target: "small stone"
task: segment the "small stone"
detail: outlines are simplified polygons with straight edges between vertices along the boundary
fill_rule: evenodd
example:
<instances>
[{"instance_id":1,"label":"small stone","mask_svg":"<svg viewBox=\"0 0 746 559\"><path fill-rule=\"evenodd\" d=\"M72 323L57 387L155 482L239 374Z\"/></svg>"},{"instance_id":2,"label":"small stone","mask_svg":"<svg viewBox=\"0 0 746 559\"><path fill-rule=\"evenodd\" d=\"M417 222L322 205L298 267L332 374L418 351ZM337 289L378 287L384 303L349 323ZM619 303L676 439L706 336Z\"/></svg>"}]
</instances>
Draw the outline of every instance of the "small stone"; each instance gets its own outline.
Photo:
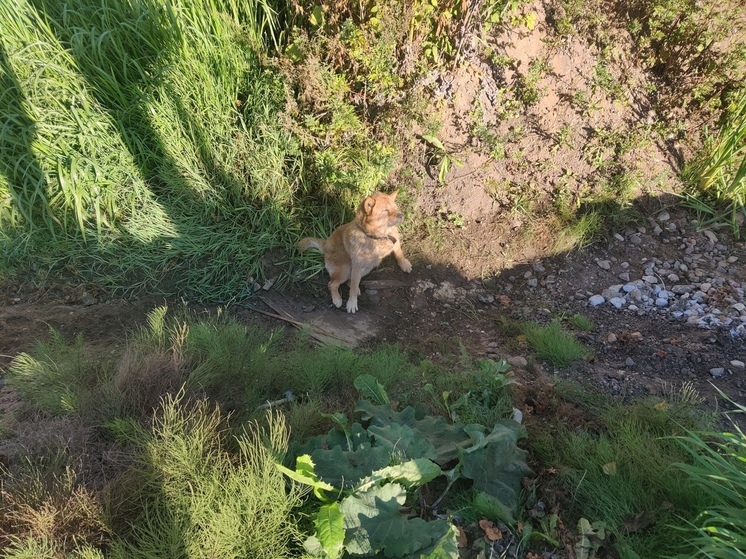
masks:
<instances>
[{"instance_id":1,"label":"small stone","mask_svg":"<svg viewBox=\"0 0 746 559\"><path fill-rule=\"evenodd\" d=\"M622 281L629 282L630 280L630 274L625 272L618 275L618 276Z\"/></svg>"},{"instance_id":2,"label":"small stone","mask_svg":"<svg viewBox=\"0 0 746 559\"><path fill-rule=\"evenodd\" d=\"M667 276L667 279L672 282L678 282L680 278L679 277L677 274L672 273Z\"/></svg>"},{"instance_id":3,"label":"small stone","mask_svg":"<svg viewBox=\"0 0 746 559\"><path fill-rule=\"evenodd\" d=\"M79 297L79 301L85 306L90 306L95 304L99 301L96 298L91 295L86 291Z\"/></svg>"},{"instance_id":4,"label":"small stone","mask_svg":"<svg viewBox=\"0 0 746 559\"><path fill-rule=\"evenodd\" d=\"M266 291L270 290L274 284L277 278L271 278L273 279L268 279L262 286L262 290Z\"/></svg>"},{"instance_id":5,"label":"small stone","mask_svg":"<svg viewBox=\"0 0 746 559\"><path fill-rule=\"evenodd\" d=\"M618 233L614 233L614 237L617 241L622 242L624 241L624 237L620 234Z\"/></svg>"},{"instance_id":6,"label":"small stone","mask_svg":"<svg viewBox=\"0 0 746 559\"><path fill-rule=\"evenodd\" d=\"M657 284L658 282L658 278L654 276L650 275L646 275L642 277L642 279L645 283L652 284Z\"/></svg>"},{"instance_id":7,"label":"small stone","mask_svg":"<svg viewBox=\"0 0 746 559\"><path fill-rule=\"evenodd\" d=\"M614 307L618 308L621 308L625 303L626 302L624 298L616 297L613 298L609 300L610 305L611 303Z\"/></svg>"},{"instance_id":8,"label":"small stone","mask_svg":"<svg viewBox=\"0 0 746 559\"><path fill-rule=\"evenodd\" d=\"M725 369L722 367L716 367L709 370L712 377L717 379L723 377L725 374Z\"/></svg>"},{"instance_id":9,"label":"small stone","mask_svg":"<svg viewBox=\"0 0 746 559\"><path fill-rule=\"evenodd\" d=\"M506 358L506 360L512 367L517 368L525 368L528 363L524 357L520 356L514 356Z\"/></svg>"},{"instance_id":10,"label":"small stone","mask_svg":"<svg viewBox=\"0 0 746 559\"><path fill-rule=\"evenodd\" d=\"M630 304L628 307L629 310L634 312L640 309L635 305L634 304Z\"/></svg>"},{"instance_id":11,"label":"small stone","mask_svg":"<svg viewBox=\"0 0 746 559\"><path fill-rule=\"evenodd\" d=\"M546 268L540 263L535 263L532 267L533 270L538 273L542 273L546 271Z\"/></svg>"},{"instance_id":12,"label":"small stone","mask_svg":"<svg viewBox=\"0 0 746 559\"><path fill-rule=\"evenodd\" d=\"M667 221L670 219L670 215L667 211L663 211L657 216L658 221L663 222Z\"/></svg>"},{"instance_id":13,"label":"small stone","mask_svg":"<svg viewBox=\"0 0 746 559\"><path fill-rule=\"evenodd\" d=\"M608 333L610 334L607 337L607 342L610 343L614 343L617 341L617 337L616 334L612 333Z\"/></svg>"},{"instance_id":14,"label":"small stone","mask_svg":"<svg viewBox=\"0 0 746 559\"><path fill-rule=\"evenodd\" d=\"M630 264L627 262L625 261L620 263L620 267L623 269L625 269L629 268Z\"/></svg>"},{"instance_id":15,"label":"small stone","mask_svg":"<svg viewBox=\"0 0 746 559\"><path fill-rule=\"evenodd\" d=\"M629 357L625 359L625 364L627 367L631 367L635 365L635 361L631 358Z\"/></svg>"},{"instance_id":16,"label":"small stone","mask_svg":"<svg viewBox=\"0 0 746 559\"><path fill-rule=\"evenodd\" d=\"M597 260L597 265L601 268L605 270L610 270L611 266L610 261L606 260Z\"/></svg>"},{"instance_id":17,"label":"small stone","mask_svg":"<svg viewBox=\"0 0 746 559\"><path fill-rule=\"evenodd\" d=\"M630 242L634 245L638 245L642 244L642 239L640 235L639 234L635 234L630 237Z\"/></svg>"},{"instance_id":18,"label":"small stone","mask_svg":"<svg viewBox=\"0 0 746 559\"><path fill-rule=\"evenodd\" d=\"M528 286L534 288L532 287L536 287L538 284L538 279L536 278L531 278L527 283Z\"/></svg>"},{"instance_id":19,"label":"small stone","mask_svg":"<svg viewBox=\"0 0 746 559\"><path fill-rule=\"evenodd\" d=\"M736 256L731 256L727 258L727 263L734 263L738 261L738 257Z\"/></svg>"},{"instance_id":20,"label":"small stone","mask_svg":"<svg viewBox=\"0 0 746 559\"><path fill-rule=\"evenodd\" d=\"M605 301L604 297L600 295L593 295L593 296L589 298L589 304L594 307L603 304Z\"/></svg>"},{"instance_id":21,"label":"small stone","mask_svg":"<svg viewBox=\"0 0 746 559\"><path fill-rule=\"evenodd\" d=\"M733 368L740 369L744 369L746 368L746 364L742 361L738 360L732 360L731 359L730 364Z\"/></svg>"},{"instance_id":22,"label":"small stone","mask_svg":"<svg viewBox=\"0 0 746 559\"><path fill-rule=\"evenodd\" d=\"M477 297L478 301L484 304L492 304L494 301L494 296L490 294L482 295L484 294L478 294Z\"/></svg>"},{"instance_id":23,"label":"small stone","mask_svg":"<svg viewBox=\"0 0 746 559\"><path fill-rule=\"evenodd\" d=\"M745 310L746 310L746 305L743 305L745 304L739 302L732 305L732 308L737 311L741 312Z\"/></svg>"},{"instance_id":24,"label":"small stone","mask_svg":"<svg viewBox=\"0 0 746 559\"><path fill-rule=\"evenodd\" d=\"M717 235L711 231L707 230L703 232L706 237L707 237L709 241L713 243L717 243L718 241Z\"/></svg>"}]
</instances>

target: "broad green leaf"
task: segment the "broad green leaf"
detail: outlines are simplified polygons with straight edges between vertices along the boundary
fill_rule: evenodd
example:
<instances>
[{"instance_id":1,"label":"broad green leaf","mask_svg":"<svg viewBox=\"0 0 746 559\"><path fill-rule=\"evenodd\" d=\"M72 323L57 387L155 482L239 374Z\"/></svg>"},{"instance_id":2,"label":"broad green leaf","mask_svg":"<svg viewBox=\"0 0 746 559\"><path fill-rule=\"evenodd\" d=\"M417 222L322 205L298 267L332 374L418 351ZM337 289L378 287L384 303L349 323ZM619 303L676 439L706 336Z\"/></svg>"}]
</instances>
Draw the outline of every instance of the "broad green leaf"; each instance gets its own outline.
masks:
<instances>
[{"instance_id":1,"label":"broad green leaf","mask_svg":"<svg viewBox=\"0 0 746 559\"><path fill-rule=\"evenodd\" d=\"M369 476L360 481L354 491L365 491L369 489L374 485L384 481L388 481L401 484L409 489L421 486L442 475L442 471L439 466L430 460L423 458L419 458L395 466L391 466L375 471Z\"/></svg>"},{"instance_id":2,"label":"broad green leaf","mask_svg":"<svg viewBox=\"0 0 746 559\"><path fill-rule=\"evenodd\" d=\"M486 436L473 426L467 426L475 445L460 450L463 477L473 480L475 489L496 498L511 515L516 514L522 478L533 473L525 462L526 451L518 448L517 443L520 427L516 422L497 423L492 432Z\"/></svg>"},{"instance_id":3,"label":"broad green leaf","mask_svg":"<svg viewBox=\"0 0 746 559\"><path fill-rule=\"evenodd\" d=\"M313 488L314 492L319 499L323 501L330 500L323 492L336 490L333 486L319 479L314 468L314 463L309 455L301 455L296 460L296 470L294 471L280 464L276 464L278 470L297 482L302 484L309 485Z\"/></svg>"},{"instance_id":4,"label":"broad green leaf","mask_svg":"<svg viewBox=\"0 0 746 559\"><path fill-rule=\"evenodd\" d=\"M599 522L592 525L587 519L581 518L578 523L578 540L575 546L575 551L577 559L594 559L597 551L605 537L604 523Z\"/></svg>"},{"instance_id":5,"label":"broad green leaf","mask_svg":"<svg viewBox=\"0 0 746 559\"><path fill-rule=\"evenodd\" d=\"M443 152L446 151L444 146L440 140L436 137L432 135L425 134L421 137L425 141Z\"/></svg>"},{"instance_id":6,"label":"broad green leaf","mask_svg":"<svg viewBox=\"0 0 746 559\"><path fill-rule=\"evenodd\" d=\"M372 555L381 551L385 557L405 557L427 549L442 538L450 529L448 522L441 520L427 522L419 518L410 519L400 513L399 508L405 503L406 491L400 484L392 483L379 487L375 486L364 492L356 493L346 498L339 505L345 517L345 527L346 531L345 548L352 555Z\"/></svg>"},{"instance_id":7,"label":"broad green leaf","mask_svg":"<svg viewBox=\"0 0 746 559\"><path fill-rule=\"evenodd\" d=\"M388 449L384 447L360 448L355 451L343 451L339 445L328 450L322 448L314 450L311 456L316 466L316 471L320 479L339 488L351 489L363 478L369 476L375 471L385 467L389 464L391 455Z\"/></svg>"},{"instance_id":8,"label":"broad green leaf","mask_svg":"<svg viewBox=\"0 0 746 559\"><path fill-rule=\"evenodd\" d=\"M330 559L336 559L342 555L345 534L344 525L344 516L341 512L338 503L335 502L321 507L317 515L315 522L316 530L316 536L320 544L324 551Z\"/></svg>"},{"instance_id":9,"label":"broad green leaf","mask_svg":"<svg viewBox=\"0 0 746 559\"><path fill-rule=\"evenodd\" d=\"M376 378L369 374L365 374L357 377L354 381L355 388L358 389L363 397L379 405L389 404L390 400L386 392L384 387Z\"/></svg>"},{"instance_id":10,"label":"broad green leaf","mask_svg":"<svg viewBox=\"0 0 746 559\"><path fill-rule=\"evenodd\" d=\"M444 417L429 415L420 420L416 420L414 408L408 407L400 412L393 410L388 406L378 406L364 400L357 403L356 411L362 413L363 421L370 421L371 427L382 427L394 424L404 425L418 430L424 438L432 444L435 450L435 456L429 456L442 467L458 458L458 451L460 447L471 445L470 438L464 430L464 425L451 425Z\"/></svg>"},{"instance_id":11,"label":"broad green leaf","mask_svg":"<svg viewBox=\"0 0 746 559\"><path fill-rule=\"evenodd\" d=\"M396 423L393 423L385 426L370 426L368 430L370 434L374 436L374 441L377 446L387 447L392 455L401 456L411 459L425 457L434 460L437 456L434 446L418 429Z\"/></svg>"},{"instance_id":12,"label":"broad green leaf","mask_svg":"<svg viewBox=\"0 0 746 559\"><path fill-rule=\"evenodd\" d=\"M448 532L441 537L434 545L412 556L411 559L457 559L460 557L456 535L456 531L453 526L449 526Z\"/></svg>"}]
</instances>

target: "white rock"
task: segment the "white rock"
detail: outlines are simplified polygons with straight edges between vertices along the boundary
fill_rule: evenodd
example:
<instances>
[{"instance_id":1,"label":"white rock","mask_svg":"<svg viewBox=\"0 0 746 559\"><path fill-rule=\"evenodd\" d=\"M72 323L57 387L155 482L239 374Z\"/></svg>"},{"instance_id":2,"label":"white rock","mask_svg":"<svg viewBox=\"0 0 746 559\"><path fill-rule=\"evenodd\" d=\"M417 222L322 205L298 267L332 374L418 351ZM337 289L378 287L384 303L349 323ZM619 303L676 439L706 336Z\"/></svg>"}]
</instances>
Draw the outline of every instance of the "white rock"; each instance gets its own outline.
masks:
<instances>
[{"instance_id":1,"label":"white rock","mask_svg":"<svg viewBox=\"0 0 746 559\"><path fill-rule=\"evenodd\" d=\"M593 296L589 298L589 304L594 307L603 304L605 301L604 297L600 295L593 295Z\"/></svg>"},{"instance_id":2,"label":"white rock","mask_svg":"<svg viewBox=\"0 0 746 559\"><path fill-rule=\"evenodd\" d=\"M617 308L621 308L625 304L626 300L620 297L615 297L609 300L609 301L613 306Z\"/></svg>"}]
</instances>

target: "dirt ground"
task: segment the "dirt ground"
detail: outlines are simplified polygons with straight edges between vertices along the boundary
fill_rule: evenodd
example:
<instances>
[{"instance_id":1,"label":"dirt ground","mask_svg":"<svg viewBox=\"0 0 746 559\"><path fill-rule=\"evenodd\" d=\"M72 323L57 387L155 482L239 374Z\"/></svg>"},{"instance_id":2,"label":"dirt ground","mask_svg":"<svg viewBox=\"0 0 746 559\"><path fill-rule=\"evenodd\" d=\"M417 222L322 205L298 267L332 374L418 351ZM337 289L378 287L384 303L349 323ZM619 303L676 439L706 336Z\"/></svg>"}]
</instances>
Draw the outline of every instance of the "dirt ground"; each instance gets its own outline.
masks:
<instances>
[{"instance_id":1,"label":"dirt ground","mask_svg":"<svg viewBox=\"0 0 746 559\"><path fill-rule=\"evenodd\" d=\"M680 250L664 237L647 234L640 246L614 240L592 248L543 259L535 258L536 244L528 248L529 257L519 261L516 251L500 272L483 278L473 272L480 267L469 259L468 249L452 261L445 261L448 251L435 249L427 237L406 240L405 249L414 266L411 276L401 272L391 258L366 278L374 288L363 291L359 313L351 315L332 307L323 277L287 288L278 294L308 311L322 309L348 324L374 319L378 326L359 344L363 347L394 342L417 356L443 362L458 356L462 344L474 358L518 358L516 368L519 379L528 386L548 382L554 374L588 384L623 400L650 395L670 395L689 382L706 398L705 406L714 409L724 406L715 388L737 401L746 401L746 372L729 366L732 360L746 361L746 340L729 335L728 329L702 329L665 314L644 316L608 305L590 307L587 295L600 292L615 281L615 271L599 268L597 260L629 263L628 270L639 270L644 259L675 257ZM121 352L129 334L144 323L146 313L165 302L175 309L185 303L149 296L128 300L97 293L87 286L62 286L41 291L19 286L5 290L0 301L0 358L5 368L18 353L32 349L36 341L46 339L52 327L69 340L80 334L90 346L106 355ZM505 330L501 318L543 322L576 313L585 314L597 327L591 332L574 331L578 338L593 351L592 357L559 371L536 358L521 337ZM266 292L227 309L239 320L246 323L256 322L279 328L292 327L287 319L277 319L255 311L276 312L261 301ZM739 258L730 272L734 278L746 279L746 246L731 242L727 253ZM489 225L452 231L459 244L490 234ZM709 370L723 366L726 374L715 380ZM196 312L215 312L215 308L192 306ZM12 398L5 387L1 392L4 399Z\"/></svg>"}]
</instances>

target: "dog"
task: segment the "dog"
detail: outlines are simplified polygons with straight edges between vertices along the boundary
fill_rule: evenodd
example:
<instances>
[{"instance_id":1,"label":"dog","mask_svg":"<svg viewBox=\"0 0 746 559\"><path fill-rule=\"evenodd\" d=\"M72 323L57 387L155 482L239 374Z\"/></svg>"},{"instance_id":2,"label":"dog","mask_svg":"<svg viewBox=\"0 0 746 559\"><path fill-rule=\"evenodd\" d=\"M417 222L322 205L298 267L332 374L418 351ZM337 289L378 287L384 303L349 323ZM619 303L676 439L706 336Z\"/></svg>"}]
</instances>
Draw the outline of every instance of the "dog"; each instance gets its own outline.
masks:
<instances>
[{"instance_id":1,"label":"dog","mask_svg":"<svg viewBox=\"0 0 746 559\"><path fill-rule=\"evenodd\" d=\"M361 279L379 265L384 258L393 252L399 266L405 273L411 273L412 265L403 255L400 236L397 226L402 222L402 216L396 203L397 190L390 194L376 192L365 198L360 204L352 221L337 227L327 239L307 237L299 240L298 247L301 252L311 248L316 248L324 254L325 266L330 276L328 287L335 307L340 308L343 302L338 287L345 282L349 282L349 296L346 307L347 313L355 313L358 309L359 286Z\"/></svg>"}]
</instances>

